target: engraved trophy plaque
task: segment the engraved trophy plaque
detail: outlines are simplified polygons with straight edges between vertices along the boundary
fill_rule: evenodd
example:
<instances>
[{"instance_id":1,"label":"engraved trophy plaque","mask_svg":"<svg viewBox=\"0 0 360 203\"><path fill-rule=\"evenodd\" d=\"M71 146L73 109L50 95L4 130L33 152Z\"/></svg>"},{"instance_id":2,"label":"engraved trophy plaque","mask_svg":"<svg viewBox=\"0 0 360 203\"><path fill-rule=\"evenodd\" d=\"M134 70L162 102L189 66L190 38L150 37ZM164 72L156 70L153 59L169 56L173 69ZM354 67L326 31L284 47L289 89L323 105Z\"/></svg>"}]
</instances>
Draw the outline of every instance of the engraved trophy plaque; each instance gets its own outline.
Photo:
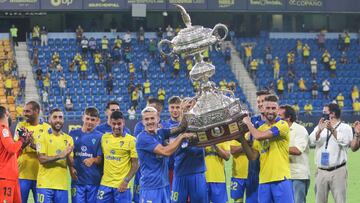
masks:
<instances>
[{"instance_id":1,"label":"engraved trophy plaque","mask_svg":"<svg viewBox=\"0 0 360 203\"><path fill-rule=\"evenodd\" d=\"M243 108L239 99L235 97L233 92L229 90L221 90L217 88L214 82L209 81L209 78L215 74L215 66L204 61L201 53L205 51L209 46L218 44L226 38L228 31L227 27L222 24L218 24L212 29L201 26L192 26L190 17L184 8L179 5L175 5L180 11L186 28L180 30L178 34L171 41L166 39L160 41L158 47L161 54L168 55L176 54L177 55L194 56L195 60L195 64L189 74L192 81L198 81L200 84L200 89L193 99L197 102L184 116L188 123L187 131L195 133L198 136L190 141L190 145L202 147L211 145L238 138L241 134L245 134L248 130L245 124L242 123L242 119L247 115L247 110ZM166 43L171 48L170 52L165 53L163 48ZM220 36L218 31L222 29L224 32L224 37Z\"/></svg>"}]
</instances>

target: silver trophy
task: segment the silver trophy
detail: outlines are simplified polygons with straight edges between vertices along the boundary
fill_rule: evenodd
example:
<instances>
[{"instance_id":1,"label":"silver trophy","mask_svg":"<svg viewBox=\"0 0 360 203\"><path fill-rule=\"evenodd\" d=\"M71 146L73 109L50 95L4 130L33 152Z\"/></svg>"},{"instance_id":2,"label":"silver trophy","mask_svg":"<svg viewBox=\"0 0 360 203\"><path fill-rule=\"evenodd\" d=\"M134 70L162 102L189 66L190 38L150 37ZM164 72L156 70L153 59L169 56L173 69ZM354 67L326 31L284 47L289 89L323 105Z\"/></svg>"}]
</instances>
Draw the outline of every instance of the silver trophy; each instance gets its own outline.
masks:
<instances>
[{"instance_id":1,"label":"silver trophy","mask_svg":"<svg viewBox=\"0 0 360 203\"><path fill-rule=\"evenodd\" d=\"M200 89L193 99L197 102L185 115L188 125L187 131L196 133L197 137L190 142L191 145L195 145L200 147L207 146L226 141L238 138L241 134L245 134L248 130L245 124L242 123L242 118L247 115L247 111L241 104L238 98L235 98L234 93L229 90L222 90L216 87L215 83L208 79L215 74L215 66L204 61L202 54L209 46L216 45L220 42L224 41L227 35L228 31L227 27L222 24L218 24L212 29L201 26L192 26L190 17L186 11L181 5L174 5L179 9L186 27L179 32L171 41L166 39L160 41L158 45L161 54L168 55L177 55L194 56L195 60L195 64L189 74L192 81L198 81L200 85ZM163 50L166 43L172 50L166 53ZM220 37L219 30L224 30L224 36Z\"/></svg>"}]
</instances>

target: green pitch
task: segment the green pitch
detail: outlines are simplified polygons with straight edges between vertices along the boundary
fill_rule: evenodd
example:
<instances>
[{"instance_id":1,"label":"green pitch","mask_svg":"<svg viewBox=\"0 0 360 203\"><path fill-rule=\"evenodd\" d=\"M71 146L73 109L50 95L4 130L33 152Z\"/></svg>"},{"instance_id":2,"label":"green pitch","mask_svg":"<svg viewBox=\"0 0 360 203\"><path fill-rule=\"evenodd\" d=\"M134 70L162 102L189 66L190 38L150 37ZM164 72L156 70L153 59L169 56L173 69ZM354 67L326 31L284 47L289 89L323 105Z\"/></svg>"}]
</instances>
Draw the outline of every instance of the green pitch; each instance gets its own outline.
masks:
<instances>
[{"instance_id":1,"label":"green pitch","mask_svg":"<svg viewBox=\"0 0 360 203\"><path fill-rule=\"evenodd\" d=\"M349 150L348 157L348 163L347 165L349 173L348 180L348 191L347 198L348 196L347 202L350 203L355 203L360 202L360 197L358 194L357 196L358 189L360 185L359 179L357 171L358 170L360 169L360 152L356 152L354 153ZM311 203L315 202L314 183L314 177L316 166L315 168L314 159L314 150L311 150L309 155L310 160L311 174L311 182L307 197L307 202ZM229 194L230 190L231 167L231 160L229 160L226 164L226 174L227 178L228 194ZM334 203L334 201L330 193L329 195L329 203ZM31 194L28 202L32 203L34 202L32 196ZM229 195L229 199L229 203L233 203ZM70 190L69 192L69 199L70 197Z\"/></svg>"}]
</instances>

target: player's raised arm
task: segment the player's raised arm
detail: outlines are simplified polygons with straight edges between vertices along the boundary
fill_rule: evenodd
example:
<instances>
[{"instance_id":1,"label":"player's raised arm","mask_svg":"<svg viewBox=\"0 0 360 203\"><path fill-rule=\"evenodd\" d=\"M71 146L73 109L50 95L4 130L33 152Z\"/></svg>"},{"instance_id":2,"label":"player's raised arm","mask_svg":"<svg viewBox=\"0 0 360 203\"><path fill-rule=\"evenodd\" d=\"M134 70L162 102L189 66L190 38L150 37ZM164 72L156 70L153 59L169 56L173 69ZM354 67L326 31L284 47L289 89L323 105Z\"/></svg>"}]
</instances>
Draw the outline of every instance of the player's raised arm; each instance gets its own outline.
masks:
<instances>
[{"instance_id":1,"label":"player's raised arm","mask_svg":"<svg viewBox=\"0 0 360 203\"><path fill-rule=\"evenodd\" d=\"M165 156L169 156L173 154L180 145L181 144L183 139L189 138L190 139L194 137L195 136L191 133L184 133L182 134L181 134L172 142L169 145L165 146L164 146L160 144L157 145L154 150L154 153Z\"/></svg>"}]
</instances>

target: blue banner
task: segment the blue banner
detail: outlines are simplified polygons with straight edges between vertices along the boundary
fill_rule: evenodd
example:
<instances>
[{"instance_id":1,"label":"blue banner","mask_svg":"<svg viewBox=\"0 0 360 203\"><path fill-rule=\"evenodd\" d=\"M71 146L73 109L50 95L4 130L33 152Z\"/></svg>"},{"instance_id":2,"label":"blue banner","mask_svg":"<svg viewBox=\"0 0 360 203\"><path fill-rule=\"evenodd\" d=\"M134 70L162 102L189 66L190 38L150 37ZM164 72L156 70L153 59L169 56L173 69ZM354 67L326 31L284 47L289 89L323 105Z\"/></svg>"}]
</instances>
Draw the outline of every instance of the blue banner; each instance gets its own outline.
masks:
<instances>
[{"instance_id":1,"label":"blue banner","mask_svg":"<svg viewBox=\"0 0 360 203\"><path fill-rule=\"evenodd\" d=\"M246 0L208 0L208 9L215 10L245 10L247 9Z\"/></svg>"},{"instance_id":2,"label":"blue banner","mask_svg":"<svg viewBox=\"0 0 360 203\"><path fill-rule=\"evenodd\" d=\"M125 0L84 0L83 5L84 9L89 10L122 10L126 9L125 2Z\"/></svg>"},{"instance_id":3,"label":"blue banner","mask_svg":"<svg viewBox=\"0 0 360 203\"><path fill-rule=\"evenodd\" d=\"M292 11L323 11L325 7L325 0L286 0L287 2L287 10Z\"/></svg>"},{"instance_id":4,"label":"blue banner","mask_svg":"<svg viewBox=\"0 0 360 203\"><path fill-rule=\"evenodd\" d=\"M40 9L40 7L39 0L0 0L0 10L19 10L23 11L28 10L36 10Z\"/></svg>"}]
</instances>

